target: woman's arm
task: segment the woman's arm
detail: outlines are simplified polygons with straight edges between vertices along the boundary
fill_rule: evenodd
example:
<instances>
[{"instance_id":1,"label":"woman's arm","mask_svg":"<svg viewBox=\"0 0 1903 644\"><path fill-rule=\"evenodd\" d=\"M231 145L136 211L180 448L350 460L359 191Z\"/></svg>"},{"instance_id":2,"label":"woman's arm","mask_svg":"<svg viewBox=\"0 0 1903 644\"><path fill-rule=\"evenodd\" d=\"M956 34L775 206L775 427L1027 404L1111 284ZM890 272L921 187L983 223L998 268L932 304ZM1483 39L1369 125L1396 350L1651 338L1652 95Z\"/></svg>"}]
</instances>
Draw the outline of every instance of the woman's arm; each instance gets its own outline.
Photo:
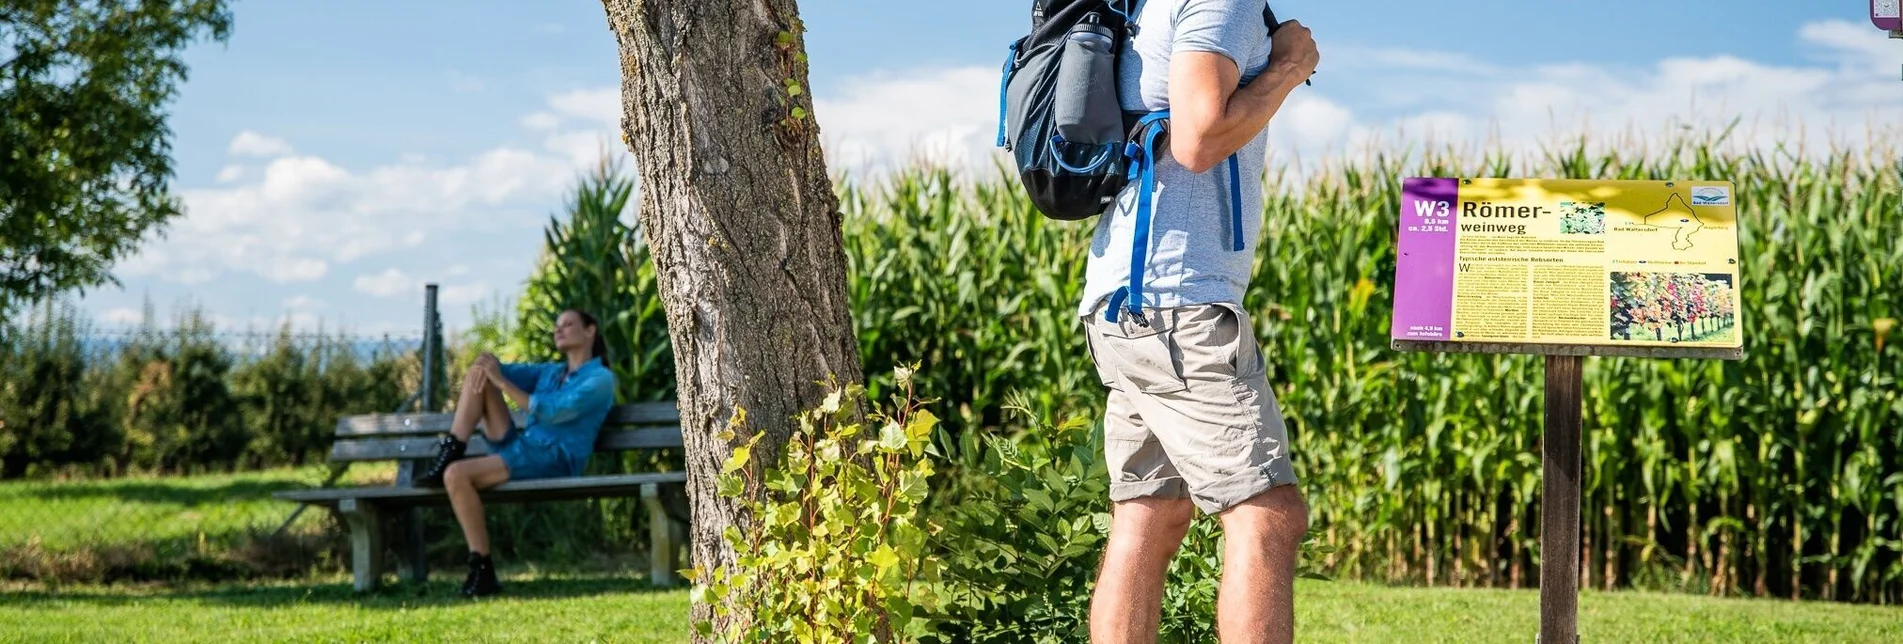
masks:
<instances>
[{"instance_id":1,"label":"woman's arm","mask_svg":"<svg viewBox=\"0 0 1903 644\"><path fill-rule=\"evenodd\" d=\"M515 382L516 378L512 378L505 374L503 366L495 356L485 353L477 359L477 364L482 368L490 383L496 386L512 404L518 408L525 409L531 403L531 393Z\"/></svg>"},{"instance_id":2,"label":"woman's arm","mask_svg":"<svg viewBox=\"0 0 1903 644\"><path fill-rule=\"evenodd\" d=\"M530 396L526 411L532 417L551 424L563 424L582 418L592 418L603 419L614 404L615 381L612 372L601 368L556 391L538 393Z\"/></svg>"}]
</instances>

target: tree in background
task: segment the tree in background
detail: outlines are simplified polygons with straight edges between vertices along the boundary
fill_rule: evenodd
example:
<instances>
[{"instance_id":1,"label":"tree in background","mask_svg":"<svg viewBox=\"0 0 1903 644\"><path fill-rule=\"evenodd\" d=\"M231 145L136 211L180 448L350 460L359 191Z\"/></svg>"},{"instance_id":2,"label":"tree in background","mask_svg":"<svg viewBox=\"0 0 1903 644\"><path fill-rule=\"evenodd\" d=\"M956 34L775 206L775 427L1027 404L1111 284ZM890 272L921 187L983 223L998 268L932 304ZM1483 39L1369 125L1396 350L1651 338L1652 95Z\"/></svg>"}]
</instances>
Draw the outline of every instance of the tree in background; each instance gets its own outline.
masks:
<instances>
[{"instance_id":1,"label":"tree in background","mask_svg":"<svg viewBox=\"0 0 1903 644\"><path fill-rule=\"evenodd\" d=\"M747 426L764 432L748 468L777 462L797 413L821 405L829 377L850 385L864 381L850 314L838 200L828 176L810 98L802 25L794 0L608 0L603 4L620 53L624 136L635 157L641 183L639 222L650 244L673 347L691 501L694 562L703 569L730 567L736 559L722 532L751 521L740 503L715 493L722 465L736 445L720 435L743 411ZM712 619L708 605L697 601L692 611L695 621ZM730 606L743 619L751 606Z\"/></svg>"},{"instance_id":2,"label":"tree in background","mask_svg":"<svg viewBox=\"0 0 1903 644\"><path fill-rule=\"evenodd\" d=\"M10 0L0 7L0 315L20 304L64 291L115 282L108 271L116 260L132 252L147 233L156 232L180 212L180 203L167 190L172 171L169 129L163 109L187 74L180 50L206 32L220 43L228 37L232 20L223 0Z\"/></svg>"},{"instance_id":3,"label":"tree in background","mask_svg":"<svg viewBox=\"0 0 1903 644\"><path fill-rule=\"evenodd\" d=\"M47 301L25 320L27 324L19 328L0 330L0 479L14 478L74 463L100 462L117 443L117 434L95 398L84 384L88 369L88 358L80 346L86 332L85 323L76 308Z\"/></svg>"}]
</instances>

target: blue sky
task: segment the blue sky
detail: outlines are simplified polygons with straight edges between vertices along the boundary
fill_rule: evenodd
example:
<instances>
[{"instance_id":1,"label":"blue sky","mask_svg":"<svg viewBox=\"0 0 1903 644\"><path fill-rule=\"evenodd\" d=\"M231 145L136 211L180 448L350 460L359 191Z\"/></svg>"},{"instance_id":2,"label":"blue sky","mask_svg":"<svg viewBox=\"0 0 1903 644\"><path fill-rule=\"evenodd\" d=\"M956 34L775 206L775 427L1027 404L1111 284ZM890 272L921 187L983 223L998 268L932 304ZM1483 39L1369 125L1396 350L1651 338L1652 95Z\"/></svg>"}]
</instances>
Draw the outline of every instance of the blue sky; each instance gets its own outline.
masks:
<instances>
[{"instance_id":1,"label":"blue sky","mask_svg":"<svg viewBox=\"0 0 1903 644\"><path fill-rule=\"evenodd\" d=\"M172 109L177 179L189 213L116 270L125 286L93 290L81 303L107 326L132 323L147 296L164 315L186 297L228 326L317 325L369 333L415 333L423 281L442 284L448 324L462 326L473 304L512 299L535 259L544 226L575 174L618 138L618 57L597 1L237 1L230 42L195 46L186 56L192 72ZM1818 136L1903 123L1903 41L1887 40L1868 23L1866 0L1619 0L1531 3L1518 0L1447 0L1431 3L1283 0L1276 12L1311 25L1324 56L1315 87L1303 88L1271 126L1272 160L1313 159L1343 148L1412 139L1472 140L1492 133L1521 144L1570 126L1646 130L1673 120L1706 125L1739 116L1766 124L1746 144L1796 126ZM867 173L921 153L962 167L983 167L995 116L996 67L1005 45L1028 25L1028 0L804 0L813 91L832 166Z\"/></svg>"}]
</instances>

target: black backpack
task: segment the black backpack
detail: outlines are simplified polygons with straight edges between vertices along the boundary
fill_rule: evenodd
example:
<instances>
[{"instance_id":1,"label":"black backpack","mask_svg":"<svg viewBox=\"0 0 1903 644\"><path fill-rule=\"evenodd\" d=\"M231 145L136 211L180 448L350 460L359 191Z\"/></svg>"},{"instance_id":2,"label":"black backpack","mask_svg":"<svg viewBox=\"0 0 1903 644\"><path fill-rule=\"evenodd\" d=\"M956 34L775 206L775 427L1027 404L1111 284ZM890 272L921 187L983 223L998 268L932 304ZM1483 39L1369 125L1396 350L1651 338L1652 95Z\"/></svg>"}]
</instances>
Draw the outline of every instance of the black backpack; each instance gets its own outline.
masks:
<instances>
[{"instance_id":1,"label":"black backpack","mask_svg":"<svg viewBox=\"0 0 1903 644\"><path fill-rule=\"evenodd\" d=\"M1012 45L1002 73L999 120L996 145L1011 153L1024 187L1039 210L1053 219L1078 220L1100 214L1134 175L1132 166L1144 152L1138 143L1147 130L1166 129L1167 114L1144 121L1145 114L1123 114L1118 100L1117 63L1125 42L1139 27L1129 19L1139 0L1032 0L1032 29ZM1265 2L1263 19L1271 32L1279 23Z\"/></svg>"},{"instance_id":2,"label":"black backpack","mask_svg":"<svg viewBox=\"0 0 1903 644\"><path fill-rule=\"evenodd\" d=\"M1082 220L1102 213L1130 181L1142 182L1137 197L1131 284L1114 297L1109 314L1125 309L1140 314L1143 267L1148 239L1154 155L1167 131L1168 111L1143 114L1122 112L1118 96L1117 64L1126 40L1141 27L1130 18L1140 0L1032 0L1032 31L1011 44L1001 83L997 144L1012 154L1021 180L1034 205L1046 216L1060 220ZM1243 250L1240 177L1235 155L1228 159L1233 250ZM1262 16L1271 36L1279 23L1266 2Z\"/></svg>"},{"instance_id":3,"label":"black backpack","mask_svg":"<svg viewBox=\"0 0 1903 644\"><path fill-rule=\"evenodd\" d=\"M1117 100L1116 63L1130 27L1121 0L1033 0L1031 32L1012 44L1002 75L997 145L1012 153L1021 179L1034 204L1047 216L1062 220L1080 220L1099 214L1127 183L1126 124Z\"/></svg>"}]
</instances>

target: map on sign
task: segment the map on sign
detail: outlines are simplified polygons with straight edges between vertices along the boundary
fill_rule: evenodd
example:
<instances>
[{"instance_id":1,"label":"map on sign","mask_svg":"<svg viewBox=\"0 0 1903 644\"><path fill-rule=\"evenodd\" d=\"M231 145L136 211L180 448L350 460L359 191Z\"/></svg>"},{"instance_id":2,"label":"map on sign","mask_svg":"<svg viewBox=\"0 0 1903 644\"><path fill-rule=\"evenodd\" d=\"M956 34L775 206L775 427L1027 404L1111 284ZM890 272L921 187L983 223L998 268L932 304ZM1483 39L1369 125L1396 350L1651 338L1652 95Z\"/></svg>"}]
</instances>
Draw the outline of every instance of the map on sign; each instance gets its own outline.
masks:
<instances>
[{"instance_id":1,"label":"map on sign","mask_svg":"<svg viewBox=\"0 0 1903 644\"><path fill-rule=\"evenodd\" d=\"M1738 309L1737 233L1733 186L1728 182L1601 181L1415 178L1404 181L1396 274L1396 298L1392 334L1395 340L1530 344L1617 345L1734 348L1742 346Z\"/></svg>"},{"instance_id":2,"label":"map on sign","mask_svg":"<svg viewBox=\"0 0 1903 644\"><path fill-rule=\"evenodd\" d=\"M1898 0L1871 0L1871 20L1878 28L1892 31L1903 30L1903 3Z\"/></svg>"}]
</instances>

